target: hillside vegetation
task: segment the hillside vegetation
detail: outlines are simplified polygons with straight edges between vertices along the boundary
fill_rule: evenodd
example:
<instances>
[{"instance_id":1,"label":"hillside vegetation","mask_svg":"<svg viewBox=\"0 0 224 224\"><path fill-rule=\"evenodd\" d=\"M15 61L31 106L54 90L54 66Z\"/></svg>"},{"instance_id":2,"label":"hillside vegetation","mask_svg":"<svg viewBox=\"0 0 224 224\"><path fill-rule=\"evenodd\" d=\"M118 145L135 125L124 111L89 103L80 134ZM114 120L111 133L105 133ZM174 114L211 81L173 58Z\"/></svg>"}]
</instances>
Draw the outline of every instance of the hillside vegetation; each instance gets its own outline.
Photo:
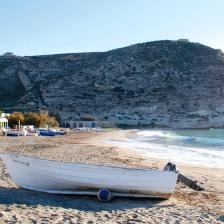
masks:
<instances>
[{"instance_id":1,"label":"hillside vegetation","mask_svg":"<svg viewBox=\"0 0 224 224\"><path fill-rule=\"evenodd\" d=\"M224 54L220 51L200 44L183 41L173 41L165 40L133 45L128 47L112 50L107 52L68 54L22 57L0 57L0 107L7 111L32 111L47 110L60 116L63 121L67 119L77 119L81 116L90 115L113 123L133 125L147 125L153 127L199 128L210 127L222 127L224 123Z\"/></svg>"}]
</instances>

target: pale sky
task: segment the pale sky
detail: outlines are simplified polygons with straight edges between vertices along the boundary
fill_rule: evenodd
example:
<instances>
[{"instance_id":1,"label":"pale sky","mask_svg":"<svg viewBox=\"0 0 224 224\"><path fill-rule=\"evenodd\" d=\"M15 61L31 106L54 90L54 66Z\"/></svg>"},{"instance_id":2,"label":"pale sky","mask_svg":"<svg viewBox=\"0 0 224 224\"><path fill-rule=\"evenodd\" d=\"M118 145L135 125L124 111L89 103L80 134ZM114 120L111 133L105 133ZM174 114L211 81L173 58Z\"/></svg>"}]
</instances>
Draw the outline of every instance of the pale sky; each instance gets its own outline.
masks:
<instances>
[{"instance_id":1,"label":"pale sky","mask_svg":"<svg viewBox=\"0 0 224 224\"><path fill-rule=\"evenodd\" d=\"M224 0L0 0L0 54L7 52L13 52L18 55L33 55L80 52L103 51L126 46L137 43L159 40L169 39L174 40L181 38L187 38L194 42L199 42L212 47L224 50Z\"/></svg>"}]
</instances>

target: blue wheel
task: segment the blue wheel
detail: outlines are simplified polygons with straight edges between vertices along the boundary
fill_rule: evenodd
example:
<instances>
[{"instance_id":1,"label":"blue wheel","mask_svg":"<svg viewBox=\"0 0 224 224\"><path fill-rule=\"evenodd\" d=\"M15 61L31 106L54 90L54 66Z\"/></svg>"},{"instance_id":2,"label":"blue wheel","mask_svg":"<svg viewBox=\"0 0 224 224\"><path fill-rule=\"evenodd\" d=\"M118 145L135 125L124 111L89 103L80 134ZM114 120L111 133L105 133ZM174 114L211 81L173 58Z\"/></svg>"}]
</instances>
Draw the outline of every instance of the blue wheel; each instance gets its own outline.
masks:
<instances>
[{"instance_id":1,"label":"blue wheel","mask_svg":"<svg viewBox=\"0 0 224 224\"><path fill-rule=\"evenodd\" d=\"M110 201L113 197L112 198L112 194L109 189L100 189L97 194L97 196L98 200L102 202L106 202Z\"/></svg>"}]
</instances>

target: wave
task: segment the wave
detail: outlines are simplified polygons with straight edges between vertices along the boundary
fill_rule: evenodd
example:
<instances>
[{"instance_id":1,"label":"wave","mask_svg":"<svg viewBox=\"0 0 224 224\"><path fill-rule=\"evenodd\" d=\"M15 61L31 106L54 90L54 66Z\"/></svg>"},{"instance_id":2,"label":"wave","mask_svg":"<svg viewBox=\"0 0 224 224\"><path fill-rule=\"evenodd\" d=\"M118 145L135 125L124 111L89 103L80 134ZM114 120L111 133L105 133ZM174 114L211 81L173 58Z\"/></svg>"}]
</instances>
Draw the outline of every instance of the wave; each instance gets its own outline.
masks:
<instances>
[{"instance_id":1,"label":"wave","mask_svg":"<svg viewBox=\"0 0 224 224\"><path fill-rule=\"evenodd\" d=\"M130 140L123 141L115 140L111 140L107 143L122 147L129 148L139 152L145 156L147 156L153 158L163 159L168 160L172 162L178 162L191 164L196 165L201 165L209 167L218 168L224 168L224 151L206 149L204 148L200 148L188 147L168 145L163 144L151 143L143 143L138 141L132 140L128 139Z\"/></svg>"},{"instance_id":2,"label":"wave","mask_svg":"<svg viewBox=\"0 0 224 224\"><path fill-rule=\"evenodd\" d=\"M168 160L172 162L177 162L210 167L217 168L224 168L224 147L222 147L224 144L224 140L216 138L200 137L178 135L170 131L153 131L141 131L137 132L135 137L123 139L124 140L111 140L107 143L135 150L148 157Z\"/></svg>"},{"instance_id":3,"label":"wave","mask_svg":"<svg viewBox=\"0 0 224 224\"><path fill-rule=\"evenodd\" d=\"M139 136L147 137L147 139L142 139L145 140L149 140L156 139L161 138L159 139L169 140L186 143L187 144L196 144L200 145L217 146L224 146L224 139L215 138L201 137L187 136L183 136L177 135L171 132L163 131L141 131L136 134Z\"/></svg>"}]
</instances>

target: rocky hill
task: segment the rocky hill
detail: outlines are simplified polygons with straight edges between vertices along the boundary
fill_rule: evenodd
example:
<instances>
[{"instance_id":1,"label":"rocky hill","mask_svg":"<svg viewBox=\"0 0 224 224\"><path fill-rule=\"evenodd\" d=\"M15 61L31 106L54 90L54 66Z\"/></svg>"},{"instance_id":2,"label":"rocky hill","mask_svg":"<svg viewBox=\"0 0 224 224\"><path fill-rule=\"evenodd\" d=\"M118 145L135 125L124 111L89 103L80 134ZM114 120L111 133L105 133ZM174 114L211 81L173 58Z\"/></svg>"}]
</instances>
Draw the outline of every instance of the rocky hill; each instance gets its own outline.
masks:
<instances>
[{"instance_id":1,"label":"rocky hill","mask_svg":"<svg viewBox=\"0 0 224 224\"><path fill-rule=\"evenodd\" d=\"M90 115L119 124L160 126L182 128L224 127L224 54L220 51L200 44L183 41L170 41L166 40L144 43L105 52L68 54L23 57L9 56L0 56L0 107L8 111L18 110L25 111L34 111L46 109L55 114L59 114L63 121L70 119L76 119L83 115Z\"/></svg>"}]
</instances>

